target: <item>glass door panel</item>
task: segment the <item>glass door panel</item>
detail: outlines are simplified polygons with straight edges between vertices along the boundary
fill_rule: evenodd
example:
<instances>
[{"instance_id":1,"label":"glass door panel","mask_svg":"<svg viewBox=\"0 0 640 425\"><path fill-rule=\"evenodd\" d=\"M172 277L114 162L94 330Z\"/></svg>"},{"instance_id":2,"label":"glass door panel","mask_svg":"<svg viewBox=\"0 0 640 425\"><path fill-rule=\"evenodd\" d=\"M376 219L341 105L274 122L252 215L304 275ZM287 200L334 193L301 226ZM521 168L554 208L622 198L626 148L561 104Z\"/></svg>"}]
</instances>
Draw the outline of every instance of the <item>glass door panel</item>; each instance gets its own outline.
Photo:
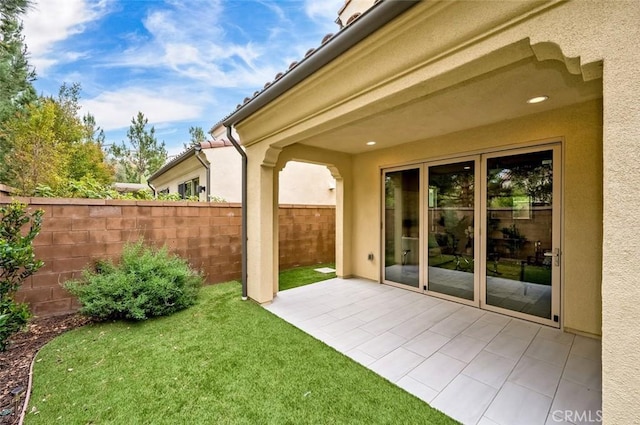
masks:
<instances>
[{"instance_id":1,"label":"glass door panel","mask_svg":"<svg viewBox=\"0 0 640 425\"><path fill-rule=\"evenodd\" d=\"M384 176L385 193L384 222L385 257L384 262L384 280L418 288L419 288L420 240L420 168L386 172Z\"/></svg>"},{"instance_id":2,"label":"glass door panel","mask_svg":"<svg viewBox=\"0 0 640 425\"><path fill-rule=\"evenodd\" d=\"M485 242L486 252L486 304L497 307L546 319L552 319L553 267L559 259L555 254L553 216L554 190L554 149L488 158L487 159Z\"/></svg>"},{"instance_id":3,"label":"glass door panel","mask_svg":"<svg viewBox=\"0 0 640 425\"><path fill-rule=\"evenodd\" d=\"M471 160L462 162L428 167L428 192L427 196L428 210L428 229L427 236L428 258L428 290L434 292L467 300L474 300L475 288L475 258L474 235L475 195L475 162Z\"/></svg>"}]
</instances>

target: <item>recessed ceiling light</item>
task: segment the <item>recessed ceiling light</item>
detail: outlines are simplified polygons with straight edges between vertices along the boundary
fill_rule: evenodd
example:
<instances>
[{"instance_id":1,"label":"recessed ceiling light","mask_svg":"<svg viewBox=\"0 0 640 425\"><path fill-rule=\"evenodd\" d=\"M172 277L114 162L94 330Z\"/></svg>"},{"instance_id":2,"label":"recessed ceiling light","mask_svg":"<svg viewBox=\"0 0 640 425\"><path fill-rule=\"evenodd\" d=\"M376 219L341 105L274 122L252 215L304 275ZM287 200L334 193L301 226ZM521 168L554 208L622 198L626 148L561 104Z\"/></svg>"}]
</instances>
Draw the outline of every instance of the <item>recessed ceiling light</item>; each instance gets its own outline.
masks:
<instances>
[{"instance_id":1,"label":"recessed ceiling light","mask_svg":"<svg viewBox=\"0 0 640 425\"><path fill-rule=\"evenodd\" d=\"M372 146L376 144L376 142L374 141L370 141L366 142L367 147L368 146Z\"/></svg>"},{"instance_id":2,"label":"recessed ceiling light","mask_svg":"<svg viewBox=\"0 0 640 425\"><path fill-rule=\"evenodd\" d=\"M549 97L547 96L539 96L528 99L526 102L530 104L535 104L543 102L549 99Z\"/></svg>"}]
</instances>

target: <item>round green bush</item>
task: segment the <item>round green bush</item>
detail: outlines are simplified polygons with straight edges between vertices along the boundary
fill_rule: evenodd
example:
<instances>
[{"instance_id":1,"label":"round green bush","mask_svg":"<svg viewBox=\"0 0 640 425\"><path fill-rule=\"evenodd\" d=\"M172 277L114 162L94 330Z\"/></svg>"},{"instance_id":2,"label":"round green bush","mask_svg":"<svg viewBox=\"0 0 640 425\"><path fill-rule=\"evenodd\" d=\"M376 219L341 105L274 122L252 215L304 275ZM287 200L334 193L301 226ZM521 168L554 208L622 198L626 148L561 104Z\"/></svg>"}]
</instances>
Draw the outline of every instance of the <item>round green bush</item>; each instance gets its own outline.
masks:
<instances>
[{"instance_id":1,"label":"round green bush","mask_svg":"<svg viewBox=\"0 0 640 425\"><path fill-rule=\"evenodd\" d=\"M78 298L82 306L81 313L99 320L120 319L144 320L150 317L168 315L195 304L203 279L200 273L192 269L186 261L175 255L169 253L166 247L160 249L147 246L140 242L124 246L121 260L118 264L108 261L99 263L95 270L84 270L82 279L69 281L63 285Z\"/></svg>"}]
</instances>

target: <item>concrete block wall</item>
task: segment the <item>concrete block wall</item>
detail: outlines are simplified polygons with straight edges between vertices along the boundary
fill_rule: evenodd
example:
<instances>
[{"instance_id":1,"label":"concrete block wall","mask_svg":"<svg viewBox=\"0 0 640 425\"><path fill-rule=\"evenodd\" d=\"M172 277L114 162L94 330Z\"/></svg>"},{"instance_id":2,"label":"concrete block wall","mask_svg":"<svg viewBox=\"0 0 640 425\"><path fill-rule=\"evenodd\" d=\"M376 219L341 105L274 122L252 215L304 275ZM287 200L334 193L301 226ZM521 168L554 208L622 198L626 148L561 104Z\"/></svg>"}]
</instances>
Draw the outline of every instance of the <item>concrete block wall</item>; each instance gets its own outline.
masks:
<instances>
[{"instance_id":1,"label":"concrete block wall","mask_svg":"<svg viewBox=\"0 0 640 425\"><path fill-rule=\"evenodd\" d=\"M309 265L320 262L335 262L335 207L287 205L280 204L279 209L279 261L280 269L285 269L303 265Z\"/></svg>"},{"instance_id":2,"label":"concrete block wall","mask_svg":"<svg viewBox=\"0 0 640 425\"><path fill-rule=\"evenodd\" d=\"M97 260L118 259L125 244L142 238L148 243L158 246L167 245L172 252L188 260L192 266L203 272L207 285L241 278L241 209L239 204L213 204L193 202L170 202L39 198L16 198L33 209L45 210L42 230L34 242L36 258L43 260L45 265L25 282L18 292L17 299L30 304L33 314L43 316L73 311L79 308L78 302L60 285L66 280L80 277L83 269L94 266ZM289 205L284 207L283 221L293 230L281 230L281 244L286 251L281 268L334 261L335 239L335 207L308 207ZM12 198L0 198L0 204L10 203Z\"/></svg>"}]
</instances>

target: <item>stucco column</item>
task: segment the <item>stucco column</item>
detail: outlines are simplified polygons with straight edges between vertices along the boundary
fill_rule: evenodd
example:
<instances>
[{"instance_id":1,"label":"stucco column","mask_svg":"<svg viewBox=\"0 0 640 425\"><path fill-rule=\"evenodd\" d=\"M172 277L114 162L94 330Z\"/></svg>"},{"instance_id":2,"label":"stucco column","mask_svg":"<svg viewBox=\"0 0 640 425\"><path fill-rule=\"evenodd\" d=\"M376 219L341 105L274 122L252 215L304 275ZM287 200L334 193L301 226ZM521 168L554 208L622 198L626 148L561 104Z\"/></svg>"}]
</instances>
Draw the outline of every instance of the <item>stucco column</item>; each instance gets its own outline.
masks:
<instances>
[{"instance_id":1,"label":"stucco column","mask_svg":"<svg viewBox=\"0 0 640 425\"><path fill-rule=\"evenodd\" d=\"M352 253L352 218L353 214L352 187L352 179L350 167L344 167L340 169L340 176L336 178L336 239L335 243L336 249L336 253L335 257L336 263L336 273L338 277L345 278L353 276Z\"/></svg>"},{"instance_id":2,"label":"stucco column","mask_svg":"<svg viewBox=\"0 0 640 425\"><path fill-rule=\"evenodd\" d=\"M247 281L248 297L260 303L269 303L277 291L278 283L278 223L277 200L278 193L277 186L277 173L274 168L279 151L268 147L252 145L247 148L248 162L247 171L248 175L247 216L247 268L248 272Z\"/></svg>"},{"instance_id":3,"label":"stucco column","mask_svg":"<svg viewBox=\"0 0 640 425\"><path fill-rule=\"evenodd\" d=\"M640 92L640 56L636 45L640 35L637 24L640 17L640 7L631 7L626 14L634 10L636 18L618 25L622 28L636 28L636 37L628 36L617 41L617 51L625 52L604 60L603 91L603 123L604 127L603 156L604 160L603 181L603 274L602 278L603 322L602 358L603 374L603 404L605 423L612 424L632 423L638 420L640 397L640 334L637 327L640 322L640 106L638 99Z\"/></svg>"}]
</instances>

